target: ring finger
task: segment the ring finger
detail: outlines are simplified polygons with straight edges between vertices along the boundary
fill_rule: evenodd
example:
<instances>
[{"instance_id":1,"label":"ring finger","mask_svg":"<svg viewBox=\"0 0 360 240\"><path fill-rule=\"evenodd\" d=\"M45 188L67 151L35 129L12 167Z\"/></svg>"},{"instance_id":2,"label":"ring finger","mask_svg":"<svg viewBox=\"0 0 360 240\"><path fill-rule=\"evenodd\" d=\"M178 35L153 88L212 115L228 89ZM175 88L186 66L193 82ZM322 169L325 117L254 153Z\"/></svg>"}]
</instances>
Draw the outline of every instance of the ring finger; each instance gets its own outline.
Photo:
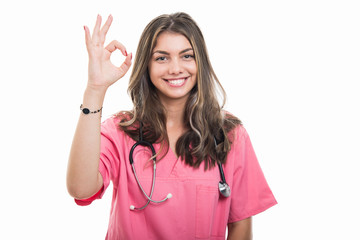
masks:
<instances>
[{"instance_id":1,"label":"ring finger","mask_svg":"<svg viewBox=\"0 0 360 240\"><path fill-rule=\"evenodd\" d=\"M100 15L98 13L96 23L93 31L92 38L93 43L97 45L98 44L100 43L100 28L102 19Z\"/></svg>"}]
</instances>

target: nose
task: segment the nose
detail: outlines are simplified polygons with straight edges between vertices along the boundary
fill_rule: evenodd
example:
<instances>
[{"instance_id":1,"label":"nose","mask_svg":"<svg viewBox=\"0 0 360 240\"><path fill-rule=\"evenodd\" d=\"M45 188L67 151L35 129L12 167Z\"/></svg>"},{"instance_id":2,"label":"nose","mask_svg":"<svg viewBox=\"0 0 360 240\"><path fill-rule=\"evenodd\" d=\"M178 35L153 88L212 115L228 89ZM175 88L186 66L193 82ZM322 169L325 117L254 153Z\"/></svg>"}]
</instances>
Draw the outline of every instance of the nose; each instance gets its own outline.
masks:
<instances>
[{"instance_id":1,"label":"nose","mask_svg":"<svg viewBox=\"0 0 360 240\"><path fill-rule=\"evenodd\" d=\"M183 69L180 59L176 58L172 60L169 65L169 74L177 75L178 74L182 73Z\"/></svg>"}]
</instances>

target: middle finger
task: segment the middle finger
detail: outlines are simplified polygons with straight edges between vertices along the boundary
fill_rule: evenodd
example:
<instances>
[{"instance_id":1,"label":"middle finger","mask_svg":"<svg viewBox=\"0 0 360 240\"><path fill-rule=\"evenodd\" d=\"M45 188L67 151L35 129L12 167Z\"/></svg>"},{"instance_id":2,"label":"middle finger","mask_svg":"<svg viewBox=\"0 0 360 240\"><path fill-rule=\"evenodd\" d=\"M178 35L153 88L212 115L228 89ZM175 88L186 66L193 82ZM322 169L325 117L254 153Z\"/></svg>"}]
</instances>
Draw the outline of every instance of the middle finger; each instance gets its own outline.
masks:
<instances>
[{"instance_id":1,"label":"middle finger","mask_svg":"<svg viewBox=\"0 0 360 240\"><path fill-rule=\"evenodd\" d=\"M102 28L100 32L100 40L102 44L105 42L106 35L110 27L113 20L112 14L111 16L110 14L106 22Z\"/></svg>"}]
</instances>

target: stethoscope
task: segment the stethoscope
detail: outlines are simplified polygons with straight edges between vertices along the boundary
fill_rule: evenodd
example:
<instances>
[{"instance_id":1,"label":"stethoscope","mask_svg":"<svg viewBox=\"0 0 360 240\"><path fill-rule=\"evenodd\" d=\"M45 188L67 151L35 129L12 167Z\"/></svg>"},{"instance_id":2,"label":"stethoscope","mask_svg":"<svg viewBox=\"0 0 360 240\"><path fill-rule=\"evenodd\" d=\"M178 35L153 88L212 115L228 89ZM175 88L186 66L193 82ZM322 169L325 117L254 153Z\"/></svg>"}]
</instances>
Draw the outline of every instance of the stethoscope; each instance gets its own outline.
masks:
<instances>
[{"instance_id":1,"label":"stethoscope","mask_svg":"<svg viewBox=\"0 0 360 240\"><path fill-rule=\"evenodd\" d=\"M160 203L164 202L172 197L172 193L168 193L166 197L161 200L153 200L152 197L154 191L156 171L156 153L154 148L152 144L148 142L143 140L142 123L140 123L139 134L139 141L136 142L132 147L129 154L129 158L133 171L136 181L142 192L147 199L147 203L144 206L140 207L136 207L133 205L130 206L130 210L142 210L148 206L150 202L156 203ZM152 185L150 193L150 195L147 194L144 190L138 179L134 165L133 157L133 153L135 149L138 145L145 146L146 146L150 148L152 153L153 167L153 172ZM218 185L221 196L225 197L229 197L230 195L230 188L228 184L226 183L225 176L223 171L222 164L218 163L217 162L221 178ZM215 137L215 146L216 148L217 144Z\"/></svg>"}]
</instances>

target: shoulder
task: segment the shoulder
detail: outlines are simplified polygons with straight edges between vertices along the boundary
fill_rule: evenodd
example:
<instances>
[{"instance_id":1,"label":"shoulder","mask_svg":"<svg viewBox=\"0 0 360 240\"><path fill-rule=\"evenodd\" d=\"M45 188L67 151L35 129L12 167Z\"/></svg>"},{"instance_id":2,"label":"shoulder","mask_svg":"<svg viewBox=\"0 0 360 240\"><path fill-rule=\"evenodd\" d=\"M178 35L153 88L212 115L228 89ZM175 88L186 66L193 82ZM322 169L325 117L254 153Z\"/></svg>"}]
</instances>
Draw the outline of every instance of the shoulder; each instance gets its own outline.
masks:
<instances>
[{"instance_id":1,"label":"shoulder","mask_svg":"<svg viewBox=\"0 0 360 240\"><path fill-rule=\"evenodd\" d=\"M116 116L112 116L104 120L101 124L102 127L109 128L117 127L119 125L120 119Z\"/></svg>"},{"instance_id":2,"label":"shoulder","mask_svg":"<svg viewBox=\"0 0 360 240\"><path fill-rule=\"evenodd\" d=\"M230 112L225 110L222 110L221 113L223 117L224 120L236 120L240 122L241 124L241 120L236 116Z\"/></svg>"},{"instance_id":3,"label":"shoulder","mask_svg":"<svg viewBox=\"0 0 360 240\"><path fill-rule=\"evenodd\" d=\"M247 134L246 130L241 120L230 112L223 110L225 111L222 111L224 123L224 129L230 139L235 140L236 140Z\"/></svg>"},{"instance_id":4,"label":"shoulder","mask_svg":"<svg viewBox=\"0 0 360 240\"><path fill-rule=\"evenodd\" d=\"M120 120L120 118L116 116L112 116L104 120L101 124L101 133L104 135L109 135L107 136L116 135L123 135L124 133L119 126Z\"/></svg>"},{"instance_id":5,"label":"shoulder","mask_svg":"<svg viewBox=\"0 0 360 240\"><path fill-rule=\"evenodd\" d=\"M227 111L223 110L222 113L223 125L225 132L230 132L235 128L240 125L242 125L242 123L240 119L231 113Z\"/></svg>"},{"instance_id":6,"label":"shoulder","mask_svg":"<svg viewBox=\"0 0 360 240\"><path fill-rule=\"evenodd\" d=\"M246 130L246 129L243 124L240 124L234 128L233 132L235 139L235 140L240 141L238 140L243 140L247 138L248 138L248 134Z\"/></svg>"}]
</instances>

